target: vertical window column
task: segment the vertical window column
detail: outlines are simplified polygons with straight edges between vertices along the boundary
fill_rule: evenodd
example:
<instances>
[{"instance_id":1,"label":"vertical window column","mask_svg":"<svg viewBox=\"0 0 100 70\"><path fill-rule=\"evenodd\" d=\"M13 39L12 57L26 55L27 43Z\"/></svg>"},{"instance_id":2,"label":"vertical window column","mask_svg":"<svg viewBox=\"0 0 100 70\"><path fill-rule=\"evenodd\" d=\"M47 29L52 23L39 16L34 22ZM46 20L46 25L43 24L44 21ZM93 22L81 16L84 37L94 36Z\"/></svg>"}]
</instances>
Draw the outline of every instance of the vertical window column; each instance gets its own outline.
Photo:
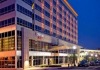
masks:
<instances>
[{"instance_id":1,"label":"vertical window column","mask_svg":"<svg viewBox=\"0 0 100 70\"><path fill-rule=\"evenodd\" d=\"M66 27L67 33L67 39L69 42L69 21L68 23L69 18L68 17L69 13L70 12L66 11L66 15L67 21L66 20L67 29Z\"/></svg>"},{"instance_id":2,"label":"vertical window column","mask_svg":"<svg viewBox=\"0 0 100 70\"><path fill-rule=\"evenodd\" d=\"M57 36L58 38L59 31L58 27L59 29L59 20L58 22L59 18L59 14L58 16L59 8L58 10L59 5L58 7L59 3L59 1L57 0L57 7L56 5L57 9L56 7L57 12L57 16L56 14L57 19L56 24L57 22L56 26L57 26L56 32L57 30Z\"/></svg>"},{"instance_id":3,"label":"vertical window column","mask_svg":"<svg viewBox=\"0 0 100 70\"><path fill-rule=\"evenodd\" d=\"M64 25L63 27L64 23L64 18L62 18L62 38L66 37L65 36L64 31ZM64 11L64 6L62 6L62 11ZM64 17L64 12L62 12L62 17Z\"/></svg>"},{"instance_id":4,"label":"vertical window column","mask_svg":"<svg viewBox=\"0 0 100 70\"><path fill-rule=\"evenodd\" d=\"M52 36L53 32L53 26L52 19L53 21L52 17L53 13L52 15L53 11L53 9L52 5L53 7L52 0L50 0L50 33Z\"/></svg>"},{"instance_id":5,"label":"vertical window column","mask_svg":"<svg viewBox=\"0 0 100 70\"><path fill-rule=\"evenodd\" d=\"M73 42L72 33L71 29L72 30L73 29L71 25L72 24L72 20L70 19L72 19L72 15L70 13L69 16L69 21L70 33L70 38L71 42Z\"/></svg>"},{"instance_id":6,"label":"vertical window column","mask_svg":"<svg viewBox=\"0 0 100 70\"><path fill-rule=\"evenodd\" d=\"M17 56L17 68L22 68L22 56Z\"/></svg>"},{"instance_id":7,"label":"vertical window column","mask_svg":"<svg viewBox=\"0 0 100 70\"><path fill-rule=\"evenodd\" d=\"M22 48L22 32L21 31L17 31L17 50L21 50Z\"/></svg>"},{"instance_id":8,"label":"vertical window column","mask_svg":"<svg viewBox=\"0 0 100 70\"><path fill-rule=\"evenodd\" d=\"M42 19L43 19L41 24L42 26L42 31L43 31L45 27L44 22L44 13L43 15L44 11L44 1L41 2L42 11L41 16L42 14Z\"/></svg>"}]
</instances>

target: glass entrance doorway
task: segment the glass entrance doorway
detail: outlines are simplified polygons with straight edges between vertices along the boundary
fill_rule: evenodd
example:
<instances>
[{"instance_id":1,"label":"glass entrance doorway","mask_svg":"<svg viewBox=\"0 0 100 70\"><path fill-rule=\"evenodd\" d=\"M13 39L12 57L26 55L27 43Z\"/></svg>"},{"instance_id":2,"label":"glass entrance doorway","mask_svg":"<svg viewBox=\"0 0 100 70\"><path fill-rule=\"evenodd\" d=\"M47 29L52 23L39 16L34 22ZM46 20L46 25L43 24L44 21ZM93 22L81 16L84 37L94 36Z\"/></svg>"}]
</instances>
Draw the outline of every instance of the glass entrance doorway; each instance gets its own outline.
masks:
<instances>
[{"instance_id":1,"label":"glass entrance doorway","mask_svg":"<svg viewBox=\"0 0 100 70\"><path fill-rule=\"evenodd\" d=\"M49 57L45 56L30 56L29 61L30 66L35 66L46 65L50 64L50 62Z\"/></svg>"},{"instance_id":2,"label":"glass entrance doorway","mask_svg":"<svg viewBox=\"0 0 100 70\"><path fill-rule=\"evenodd\" d=\"M34 56L33 59L33 66L40 65L44 64L42 63L43 59L43 57L41 56Z\"/></svg>"}]
</instances>

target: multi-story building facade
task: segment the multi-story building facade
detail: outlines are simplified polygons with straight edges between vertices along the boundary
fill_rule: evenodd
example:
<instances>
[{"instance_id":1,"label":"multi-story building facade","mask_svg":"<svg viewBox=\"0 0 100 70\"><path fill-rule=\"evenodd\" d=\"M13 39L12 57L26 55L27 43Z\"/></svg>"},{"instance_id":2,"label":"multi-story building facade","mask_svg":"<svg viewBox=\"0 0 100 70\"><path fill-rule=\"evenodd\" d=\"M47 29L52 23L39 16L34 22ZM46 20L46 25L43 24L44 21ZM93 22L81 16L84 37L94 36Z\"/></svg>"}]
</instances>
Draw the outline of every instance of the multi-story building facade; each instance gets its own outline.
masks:
<instances>
[{"instance_id":1,"label":"multi-story building facade","mask_svg":"<svg viewBox=\"0 0 100 70\"><path fill-rule=\"evenodd\" d=\"M78 29L77 14L67 1L68 0L0 0L0 68L5 69L9 68L14 69L24 68L24 69L32 66L44 64L54 64L67 63L68 60L67 59L68 54L72 54L70 52L73 46L77 46L78 42Z\"/></svg>"}]
</instances>

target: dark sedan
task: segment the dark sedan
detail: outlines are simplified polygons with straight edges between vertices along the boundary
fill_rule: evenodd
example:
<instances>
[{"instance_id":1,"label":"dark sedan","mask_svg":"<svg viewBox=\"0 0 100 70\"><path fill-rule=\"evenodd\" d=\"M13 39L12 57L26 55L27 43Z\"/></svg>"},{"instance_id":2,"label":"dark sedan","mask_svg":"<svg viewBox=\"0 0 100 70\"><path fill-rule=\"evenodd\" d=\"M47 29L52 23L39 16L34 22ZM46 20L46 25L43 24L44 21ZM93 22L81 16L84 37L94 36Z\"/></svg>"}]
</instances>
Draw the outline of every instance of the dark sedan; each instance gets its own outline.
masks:
<instances>
[{"instance_id":1,"label":"dark sedan","mask_svg":"<svg viewBox=\"0 0 100 70\"><path fill-rule=\"evenodd\" d=\"M90 66L95 66L96 65L94 61L90 61Z\"/></svg>"},{"instance_id":2,"label":"dark sedan","mask_svg":"<svg viewBox=\"0 0 100 70\"><path fill-rule=\"evenodd\" d=\"M89 66L89 62L86 60L82 60L78 65L78 67L88 67Z\"/></svg>"}]
</instances>

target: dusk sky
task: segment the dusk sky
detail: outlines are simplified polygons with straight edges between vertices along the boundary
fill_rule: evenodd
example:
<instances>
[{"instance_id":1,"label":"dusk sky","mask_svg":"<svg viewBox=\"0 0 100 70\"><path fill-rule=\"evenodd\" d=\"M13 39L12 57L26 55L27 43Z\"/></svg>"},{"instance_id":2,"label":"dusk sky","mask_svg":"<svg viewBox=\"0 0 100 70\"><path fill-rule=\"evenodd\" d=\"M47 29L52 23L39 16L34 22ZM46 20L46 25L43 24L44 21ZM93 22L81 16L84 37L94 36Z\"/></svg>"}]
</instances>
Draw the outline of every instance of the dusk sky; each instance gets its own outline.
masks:
<instances>
[{"instance_id":1,"label":"dusk sky","mask_svg":"<svg viewBox=\"0 0 100 70\"><path fill-rule=\"evenodd\" d=\"M79 45L80 45L86 48L95 49L100 48L100 0L68 0L71 5L75 10L75 12L76 10L79 16L78 17L78 22L79 36Z\"/></svg>"}]
</instances>

